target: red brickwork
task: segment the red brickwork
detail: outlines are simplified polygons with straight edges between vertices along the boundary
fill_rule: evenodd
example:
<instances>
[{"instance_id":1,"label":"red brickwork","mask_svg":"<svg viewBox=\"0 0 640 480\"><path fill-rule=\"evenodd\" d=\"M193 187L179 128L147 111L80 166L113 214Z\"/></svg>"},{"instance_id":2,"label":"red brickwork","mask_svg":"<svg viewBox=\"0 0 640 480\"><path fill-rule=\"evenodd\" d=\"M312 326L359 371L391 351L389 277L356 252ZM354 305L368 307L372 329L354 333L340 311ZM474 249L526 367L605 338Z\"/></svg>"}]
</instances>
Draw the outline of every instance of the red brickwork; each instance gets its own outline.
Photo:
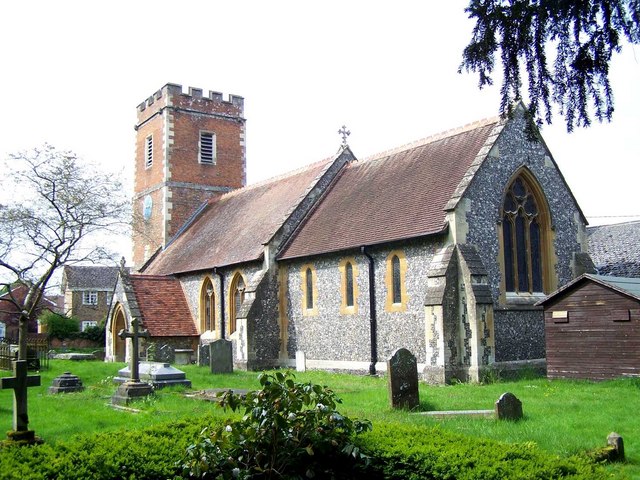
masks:
<instances>
[{"instance_id":1,"label":"red brickwork","mask_svg":"<svg viewBox=\"0 0 640 480\"><path fill-rule=\"evenodd\" d=\"M243 98L231 96L229 101L224 101L221 94L211 92L204 98L201 90L190 88L188 94L182 93L182 86L167 84L138 107L134 192L134 212L133 259L135 268L139 268L159 247L166 245L201 204L207 199L233 189L242 187L245 183L245 160ZM200 164L199 159L199 140L201 131L214 133L216 137L216 158L214 165ZM149 135L153 135L153 164L147 168L145 158L146 140ZM147 194L153 199L152 216L147 220L142 218L144 201Z\"/></svg>"}]
</instances>

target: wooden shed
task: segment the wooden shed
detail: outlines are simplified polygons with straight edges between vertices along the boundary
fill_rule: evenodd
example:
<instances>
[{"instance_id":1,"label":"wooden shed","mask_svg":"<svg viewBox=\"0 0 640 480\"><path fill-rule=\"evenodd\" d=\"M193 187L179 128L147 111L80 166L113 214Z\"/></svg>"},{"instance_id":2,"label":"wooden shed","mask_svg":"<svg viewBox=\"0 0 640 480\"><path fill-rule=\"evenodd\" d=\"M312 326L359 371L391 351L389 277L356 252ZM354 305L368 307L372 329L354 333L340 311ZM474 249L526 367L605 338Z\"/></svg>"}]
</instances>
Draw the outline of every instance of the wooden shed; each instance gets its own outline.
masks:
<instances>
[{"instance_id":1,"label":"wooden shed","mask_svg":"<svg viewBox=\"0 0 640 480\"><path fill-rule=\"evenodd\" d=\"M640 377L640 279L584 274L538 303L544 307L547 367L548 378L578 378L599 380L618 377L633 376Z\"/></svg>"}]
</instances>

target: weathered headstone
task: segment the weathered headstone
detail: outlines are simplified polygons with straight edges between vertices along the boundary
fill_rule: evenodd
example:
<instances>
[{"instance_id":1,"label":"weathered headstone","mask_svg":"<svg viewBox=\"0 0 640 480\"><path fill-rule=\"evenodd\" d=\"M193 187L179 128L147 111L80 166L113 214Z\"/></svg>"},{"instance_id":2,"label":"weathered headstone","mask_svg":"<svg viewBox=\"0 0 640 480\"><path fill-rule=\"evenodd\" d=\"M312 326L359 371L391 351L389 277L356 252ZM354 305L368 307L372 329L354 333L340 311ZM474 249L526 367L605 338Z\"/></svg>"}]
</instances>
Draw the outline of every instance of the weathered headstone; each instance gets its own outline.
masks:
<instances>
[{"instance_id":1,"label":"weathered headstone","mask_svg":"<svg viewBox=\"0 0 640 480\"><path fill-rule=\"evenodd\" d=\"M130 371L131 373L130 380L120 385L115 393L112 397L112 403L118 405L128 405L131 401L145 397L153 393L153 387L149 384L145 382L141 382L139 376L139 337L149 337L148 331L139 329L139 320L135 318L131 322L132 326L132 330L128 332L122 329L117 335L125 341L127 337L132 339L132 351L130 361Z\"/></svg>"},{"instance_id":2,"label":"weathered headstone","mask_svg":"<svg viewBox=\"0 0 640 480\"><path fill-rule=\"evenodd\" d=\"M175 349L175 363L179 365L186 365L191 364L191 359L194 353L193 349Z\"/></svg>"},{"instance_id":3,"label":"weathered headstone","mask_svg":"<svg viewBox=\"0 0 640 480\"><path fill-rule=\"evenodd\" d=\"M0 389L14 389L13 427L13 431L8 433L9 439L31 442L36 440L34 431L28 429L27 387L41 386L41 378L37 375L29 376L27 373L27 360L13 360L13 365L14 377L7 377L0 379Z\"/></svg>"},{"instance_id":4,"label":"weathered headstone","mask_svg":"<svg viewBox=\"0 0 640 480\"><path fill-rule=\"evenodd\" d=\"M416 357L403 347L394 352L387 362L388 385L390 402L392 408L401 408L412 409L419 406L418 375Z\"/></svg>"},{"instance_id":5,"label":"weathered headstone","mask_svg":"<svg viewBox=\"0 0 640 480\"><path fill-rule=\"evenodd\" d=\"M233 373L232 342L224 339L220 339L214 341L209 344L210 350L210 363L211 373Z\"/></svg>"},{"instance_id":6,"label":"weathered headstone","mask_svg":"<svg viewBox=\"0 0 640 480\"><path fill-rule=\"evenodd\" d=\"M75 375L71 374L71 372L64 372L63 374L53 379L52 384L47 391L51 394L65 393L78 392L84 390L84 387L81 380Z\"/></svg>"},{"instance_id":7,"label":"weathered headstone","mask_svg":"<svg viewBox=\"0 0 640 480\"><path fill-rule=\"evenodd\" d=\"M306 356L304 352L299 350L297 351L296 352L296 370L299 372L305 372L306 370Z\"/></svg>"},{"instance_id":8,"label":"weathered headstone","mask_svg":"<svg viewBox=\"0 0 640 480\"><path fill-rule=\"evenodd\" d=\"M501 395L495 404L495 415L497 420L520 420L523 416L522 403L515 395L509 392L506 392Z\"/></svg>"},{"instance_id":9,"label":"weathered headstone","mask_svg":"<svg viewBox=\"0 0 640 480\"><path fill-rule=\"evenodd\" d=\"M623 438L615 432L613 432L608 435L607 440L607 444L614 448L611 457L610 455L612 461L624 461L625 458Z\"/></svg>"},{"instance_id":10,"label":"weathered headstone","mask_svg":"<svg viewBox=\"0 0 640 480\"><path fill-rule=\"evenodd\" d=\"M198 350L198 365L201 366L209 366L210 364L210 349L209 344L202 344L204 345L199 345Z\"/></svg>"}]
</instances>

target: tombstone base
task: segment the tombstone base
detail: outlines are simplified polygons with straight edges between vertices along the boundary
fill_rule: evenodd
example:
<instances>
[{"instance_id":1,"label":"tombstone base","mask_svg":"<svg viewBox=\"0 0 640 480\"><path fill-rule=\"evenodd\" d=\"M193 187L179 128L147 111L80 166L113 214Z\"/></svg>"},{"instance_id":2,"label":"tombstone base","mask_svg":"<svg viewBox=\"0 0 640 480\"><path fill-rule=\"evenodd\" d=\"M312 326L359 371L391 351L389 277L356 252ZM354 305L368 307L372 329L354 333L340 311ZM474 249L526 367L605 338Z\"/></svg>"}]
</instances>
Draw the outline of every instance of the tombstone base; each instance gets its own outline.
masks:
<instances>
[{"instance_id":1,"label":"tombstone base","mask_svg":"<svg viewBox=\"0 0 640 480\"><path fill-rule=\"evenodd\" d=\"M153 394L153 387L147 383L143 382L137 382L129 381L120 385L112 397L112 404L119 405L127 405L134 401L142 399L152 394Z\"/></svg>"},{"instance_id":2,"label":"tombstone base","mask_svg":"<svg viewBox=\"0 0 640 480\"><path fill-rule=\"evenodd\" d=\"M9 441L14 442L19 442L26 445L42 444L43 440L35 435L35 431L31 430L19 431L12 430L7 432L7 436Z\"/></svg>"}]
</instances>

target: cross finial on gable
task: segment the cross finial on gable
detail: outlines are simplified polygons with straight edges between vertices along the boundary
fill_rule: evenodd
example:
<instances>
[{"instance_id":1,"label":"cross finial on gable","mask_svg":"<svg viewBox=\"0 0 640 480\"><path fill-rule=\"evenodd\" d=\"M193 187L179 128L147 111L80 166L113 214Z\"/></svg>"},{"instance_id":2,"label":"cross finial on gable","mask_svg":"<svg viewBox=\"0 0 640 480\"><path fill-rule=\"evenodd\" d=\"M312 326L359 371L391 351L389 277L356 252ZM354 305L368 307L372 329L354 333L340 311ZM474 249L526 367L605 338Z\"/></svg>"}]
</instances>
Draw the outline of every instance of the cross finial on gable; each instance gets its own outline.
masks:
<instances>
[{"instance_id":1,"label":"cross finial on gable","mask_svg":"<svg viewBox=\"0 0 640 480\"><path fill-rule=\"evenodd\" d=\"M345 125L343 125L338 131L338 132L342 137L342 145L345 146L347 145L347 138L350 134L351 132L347 130Z\"/></svg>"}]
</instances>

